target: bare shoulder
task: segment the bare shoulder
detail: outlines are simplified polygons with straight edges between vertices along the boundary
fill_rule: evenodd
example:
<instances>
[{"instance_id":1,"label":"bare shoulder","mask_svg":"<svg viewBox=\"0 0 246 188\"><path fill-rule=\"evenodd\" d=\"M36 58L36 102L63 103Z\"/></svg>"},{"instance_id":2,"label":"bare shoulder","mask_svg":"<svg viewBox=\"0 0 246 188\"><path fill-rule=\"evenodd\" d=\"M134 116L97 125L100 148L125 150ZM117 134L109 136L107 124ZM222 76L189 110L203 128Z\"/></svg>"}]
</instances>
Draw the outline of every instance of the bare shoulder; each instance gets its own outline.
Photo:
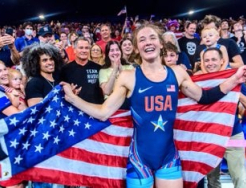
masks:
<instances>
[{"instance_id":1,"label":"bare shoulder","mask_svg":"<svg viewBox=\"0 0 246 188\"><path fill-rule=\"evenodd\" d=\"M120 74L118 79L117 80L118 83L117 84L118 86L122 86L126 88L128 91L129 92L131 93L132 89L133 90L135 83L135 69L131 69L129 70L123 70Z\"/></svg>"},{"instance_id":2,"label":"bare shoulder","mask_svg":"<svg viewBox=\"0 0 246 188\"><path fill-rule=\"evenodd\" d=\"M196 72L192 75L200 75L204 73L200 70Z\"/></svg>"},{"instance_id":3,"label":"bare shoulder","mask_svg":"<svg viewBox=\"0 0 246 188\"><path fill-rule=\"evenodd\" d=\"M180 86L183 81L190 78L188 74L181 66L177 65L171 67L174 72L178 82L179 86Z\"/></svg>"},{"instance_id":4,"label":"bare shoulder","mask_svg":"<svg viewBox=\"0 0 246 188\"><path fill-rule=\"evenodd\" d=\"M123 83L127 83L131 82L135 80L135 69L129 69L127 70L123 70L120 74L118 79Z\"/></svg>"}]
</instances>

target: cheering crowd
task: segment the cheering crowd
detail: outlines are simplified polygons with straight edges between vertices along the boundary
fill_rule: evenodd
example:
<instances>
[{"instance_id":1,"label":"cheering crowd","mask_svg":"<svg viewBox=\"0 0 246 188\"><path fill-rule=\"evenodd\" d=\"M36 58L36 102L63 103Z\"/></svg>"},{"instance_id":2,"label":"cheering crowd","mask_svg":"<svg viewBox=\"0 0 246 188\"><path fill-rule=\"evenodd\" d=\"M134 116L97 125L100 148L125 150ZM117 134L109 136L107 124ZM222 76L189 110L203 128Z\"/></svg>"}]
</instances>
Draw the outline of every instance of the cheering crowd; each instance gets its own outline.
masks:
<instances>
[{"instance_id":1,"label":"cheering crowd","mask_svg":"<svg viewBox=\"0 0 246 188\"><path fill-rule=\"evenodd\" d=\"M244 140L242 120L246 106L245 72L246 56L246 24L243 16L236 20L228 19L221 19L213 15L206 15L202 21L177 20L165 19L160 21L132 19L127 19L123 25L110 23L92 23L88 24L55 22L38 24L27 22L17 27L4 26L1 30L0 43L0 117L3 118L19 112L42 101L55 86L60 83L65 91L65 99L78 108L92 116L102 120L106 119L118 109L131 110L135 129L132 142L130 147L126 181L129 188L148 187L183 187L182 172L179 155L173 140L173 127L177 105L178 90L201 104L207 104L215 102L220 99L238 84L242 84L242 87L234 124L230 140ZM245 147L227 147L224 157L227 161L229 173L235 188L246 188L245 153ZM209 90L203 90L191 81L190 76L216 72L234 68L238 68L237 72L227 80L218 86ZM220 178L220 165L207 175L208 187L215 188L221 187ZM16 180L3 185L7 187L24 187L26 183ZM32 187L43 187L48 185L44 183L33 182ZM0 147L0 159L6 158L4 151Z\"/></svg>"}]
</instances>

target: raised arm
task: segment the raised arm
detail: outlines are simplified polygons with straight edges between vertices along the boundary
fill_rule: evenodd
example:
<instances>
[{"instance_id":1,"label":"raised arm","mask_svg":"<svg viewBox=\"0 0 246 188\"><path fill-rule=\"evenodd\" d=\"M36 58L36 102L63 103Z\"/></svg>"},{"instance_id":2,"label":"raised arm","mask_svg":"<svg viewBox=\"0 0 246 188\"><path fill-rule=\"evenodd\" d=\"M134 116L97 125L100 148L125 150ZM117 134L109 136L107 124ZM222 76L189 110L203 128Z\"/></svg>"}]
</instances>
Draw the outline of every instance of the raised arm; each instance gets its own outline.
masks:
<instances>
[{"instance_id":1,"label":"raised arm","mask_svg":"<svg viewBox=\"0 0 246 188\"><path fill-rule=\"evenodd\" d=\"M229 57L227 52L227 48L226 50L225 46L221 45L220 50L222 51L223 57L223 62L224 62L220 70L224 70L228 67L229 61Z\"/></svg>"},{"instance_id":2,"label":"raised arm","mask_svg":"<svg viewBox=\"0 0 246 188\"><path fill-rule=\"evenodd\" d=\"M106 74L105 76L105 70L103 69L101 69L99 73L99 78L100 86L102 90L104 95L110 95L112 91L116 80L117 75L117 71L113 70L110 75L109 78L105 78Z\"/></svg>"},{"instance_id":3,"label":"raised arm","mask_svg":"<svg viewBox=\"0 0 246 188\"><path fill-rule=\"evenodd\" d=\"M200 56L200 63L201 71L204 73L208 73L205 68L204 66L203 57L204 51L201 51Z\"/></svg>"},{"instance_id":4,"label":"raised arm","mask_svg":"<svg viewBox=\"0 0 246 188\"><path fill-rule=\"evenodd\" d=\"M121 63L120 56L114 57L112 57L111 62L113 70L112 71L109 77L108 76L106 72L110 70L106 69L101 69L99 72L99 78L100 86L102 90L104 95L110 95L112 93L114 86L114 85L116 81L117 75L120 71Z\"/></svg>"},{"instance_id":5,"label":"raised arm","mask_svg":"<svg viewBox=\"0 0 246 188\"><path fill-rule=\"evenodd\" d=\"M185 71L180 68L177 67L176 66L174 70L180 86L181 91L187 96L197 101L202 104L207 104L212 103L220 99L237 85L246 81L246 66L243 66L239 68L237 72L218 86L210 89L211 90L204 90L193 82L189 76Z\"/></svg>"},{"instance_id":6,"label":"raised arm","mask_svg":"<svg viewBox=\"0 0 246 188\"><path fill-rule=\"evenodd\" d=\"M125 73L121 73L119 77L115 84L115 86L113 90L113 92L102 105L94 104L85 101L80 98L73 93L70 85L64 82L60 83L63 87L65 94L65 99L73 105L81 110L86 113L98 119L103 120L103 121L107 119L117 110L118 110L123 103L127 94L128 90L128 89L126 85L126 77Z\"/></svg>"}]
</instances>

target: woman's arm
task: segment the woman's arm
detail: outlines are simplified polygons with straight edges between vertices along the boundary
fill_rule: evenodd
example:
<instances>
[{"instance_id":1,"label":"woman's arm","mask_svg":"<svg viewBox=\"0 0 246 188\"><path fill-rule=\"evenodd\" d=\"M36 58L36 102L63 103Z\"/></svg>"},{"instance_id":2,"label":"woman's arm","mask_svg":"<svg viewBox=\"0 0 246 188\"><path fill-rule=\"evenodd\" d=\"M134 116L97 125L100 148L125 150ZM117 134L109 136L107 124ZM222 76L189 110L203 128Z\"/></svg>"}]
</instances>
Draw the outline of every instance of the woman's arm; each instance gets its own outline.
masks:
<instances>
[{"instance_id":1,"label":"woman's arm","mask_svg":"<svg viewBox=\"0 0 246 188\"><path fill-rule=\"evenodd\" d=\"M103 120L103 121L107 119L117 110L118 110L123 103L127 94L129 90L129 86L127 86L127 82L132 82L131 76L125 74L125 72L122 72L116 82L115 85L113 92L102 105L93 104L85 101L74 94L72 90L70 85L64 82L60 83L63 87L65 94L65 99L73 105L84 112L98 119Z\"/></svg>"},{"instance_id":2,"label":"woman's arm","mask_svg":"<svg viewBox=\"0 0 246 188\"><path fill-rule=\"evenodd\" d=\"M114 85L117 75L117 71L115 70L112 71L109 77L110 78L105 78L106 74L105 76L105 72L104 70L106 69L101 69L99 73L99 78L100 86L102 90L104 95L110 95L112 93ZM107 79L109 80L106 80Z\"/></svg>"},{"instance_id":3,"label":"woman's arm","mask_svg":"<svg viewBox=\"0 0 246 188\"><path fill-rule=\"evenodd\" d=\"M29 107L33 106L42 101L44 99L42 98L31 98L27 100L27 103Z\"/></svg>"},{"instance_id":4,"label":"woman's arm","mask_svg":"<svg viewBox=\"0 0 246 188\"><path fill-rule=\"evenodd\" d=\"M222 51L223 61L224 62L220 70L225 70L227 67L229 63L229 57L227 52L227 48L226 50L225 46L221 46L220 49Z\"/></svg>"},{"instance_id":5,"label":"woman's arm","mask_svg":"<svg viewBox=\"0 0 246 188\"><path fill-rule=\"evenodd\" d=\"M105 69L101 69L101 71L99 73L99 77L100 87L102 88L104 95L110 95L112 93L113 89L117 76L117 74L121 72L121 68L122 69L120 56L113 56L115 57L111 57L110 62L111 60L111 66L113 70L109 77L110 78L105 78L105 71L102 71Z\"/></svg>"},{"instance_id":6,"label":"woman's arm","mask_svg":"<svg viewBox=\"0 0 246 188\"><path fill-rule=\"evenodd\" d=\"M181 68L179 67L175 67L174 70L180 86L181 91L187 96L201 103L206 104L214 102L218 100L226 94L237 85L245 82L246 80L246 66L241 66L236 73L227 79L217 87L213 88L209 90L204 90L192 81L188 74Z\"/></svg>"},{"instance_id":7,"label":"woman's arm","mask_svg":"<svg viewBox=\"0 0 246 188\"><path fill-rule=\"evenodd\" d=\"M201 71L204 73L208 73L205 68L203 60L203 57L204 51L201 51L200 56L200 63Z\"/></svg>"},{"instance_id":8,"label":"woman's arm","mask_svg":"<svg viewBox=\"0 0 246 188\"><path fill-rule=\"evenodd\" d=\"M2 113L6 115L7 116L9 116L17 113L21 111L19 110L15 107L12 105L8 107L3 110Z\"/></svg>"}]
</instances>

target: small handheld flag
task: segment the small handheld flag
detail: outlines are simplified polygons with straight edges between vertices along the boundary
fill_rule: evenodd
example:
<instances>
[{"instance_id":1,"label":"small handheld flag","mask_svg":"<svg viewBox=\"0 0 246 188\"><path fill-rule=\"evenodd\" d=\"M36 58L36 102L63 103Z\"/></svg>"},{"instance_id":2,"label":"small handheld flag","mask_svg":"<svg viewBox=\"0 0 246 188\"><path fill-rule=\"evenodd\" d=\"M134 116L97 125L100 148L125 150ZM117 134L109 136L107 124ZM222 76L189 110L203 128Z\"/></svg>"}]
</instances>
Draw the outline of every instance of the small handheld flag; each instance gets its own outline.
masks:
<instances>
[{"instance_id":1,"label":"small handheld flag","mask_svg":"<svg viewBox=\"0 0 246 188\"><path fill-rule=\"evenodd\" d=\"M117 15L118 16L123 15L121 14L126 14L127 12L126 6L125 5Z\"/></svg>"}]
</instances>

